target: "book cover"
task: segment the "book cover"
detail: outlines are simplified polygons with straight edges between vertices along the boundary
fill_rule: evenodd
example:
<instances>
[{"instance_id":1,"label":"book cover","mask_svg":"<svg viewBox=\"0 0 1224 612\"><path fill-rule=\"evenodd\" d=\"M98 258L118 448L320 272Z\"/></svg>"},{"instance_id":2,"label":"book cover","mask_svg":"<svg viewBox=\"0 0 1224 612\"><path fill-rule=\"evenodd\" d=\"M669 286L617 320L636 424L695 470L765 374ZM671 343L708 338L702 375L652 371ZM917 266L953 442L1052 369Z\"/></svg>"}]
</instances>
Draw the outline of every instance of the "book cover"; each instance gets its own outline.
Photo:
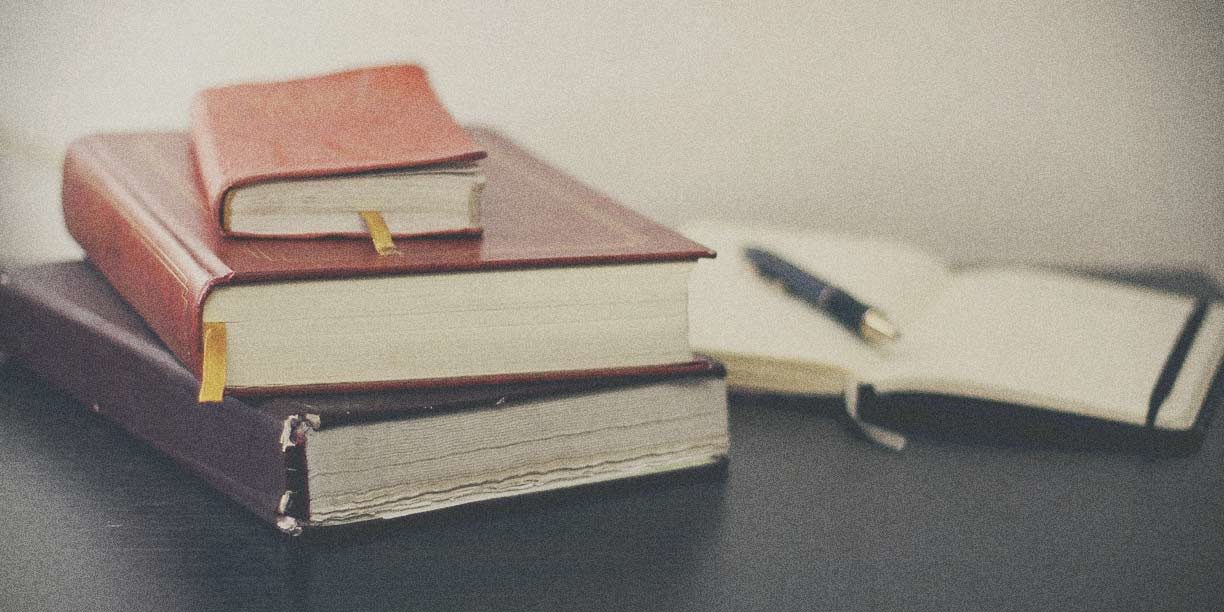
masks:
<instances>
[{"instance_id":1,"label":"book cover","mask_svg":"<svg viewBox=\"0 0 1224 612\"><path fill-rule=\"evenodd\" d=\"M360 426L365 441L410 422L451 412L485 415L506 414L516 406L529 411L559 397L576 397L588 411L617 411L614 399L627 390L648 397L657 390L676 389L683 397L694 382L704 386L708 398L703 405L715 435L681 461L636 465L636 473L617 465L561 485L602 481L717 462L726 456L725 405L720 365L707 361L691 372L660 376L632 376L566 381L542 381L349 394L285 395L246 399L227 398L216 406L198 406L193 395L197 382L92 267L84 262L66 262L6 271L0 275L0 350L87 406L168 455L225 494L285 531L382 517L374 511L324 520L323 507L311 508L311 468L305 456L316 435ZM485 494L484 499L543 490L537 474L530 483ZM404 435L408 446L419 446L428 440ZM545 428L546 422L538 419L532 427ZM463 503L481 498L470 496L457 500Z\"/></svg>"},{"instance_id":2,"label":"book cover","mask_svg":"<svg viewBox=\"0 0 1224 612\"><path fill-rule=\"evenodd\" d=\"M199 202L211 211L213 219L228 229L224 214L226 195L236 188L274 180L311 178L404 169L483 159L486 153L452 118L435 95L422 68L412 65L397 65L347 71L310 78L275 82L240 84L203 90L193 100L190 131L199 177L206 196Z\"/></svg>"},{"instance_id":3,"label":"book cover","mask_svg":"<svg viewBox=\"0 0 1224 612\"><path fill-rule=\"evenodd\" d=\"M484 200L484 235L478 239L399 240L399 256L378 256L367 244L349 240L262 240L225 237L196 185L188 135L180 133L94 135L71 144L64 163L63 203L66 226L92 262L170 348L198 376L202 371L202 310L205 299L215 287L311 279L684 261L713 256L713 252L601 195L537 159L494 132L473 129L472 134L490 153L483 166L488 179ZM585 374L625 373L614 368ZM408 385L413 381L389 381L385 386Z\"/></svg>"}]
</instances>

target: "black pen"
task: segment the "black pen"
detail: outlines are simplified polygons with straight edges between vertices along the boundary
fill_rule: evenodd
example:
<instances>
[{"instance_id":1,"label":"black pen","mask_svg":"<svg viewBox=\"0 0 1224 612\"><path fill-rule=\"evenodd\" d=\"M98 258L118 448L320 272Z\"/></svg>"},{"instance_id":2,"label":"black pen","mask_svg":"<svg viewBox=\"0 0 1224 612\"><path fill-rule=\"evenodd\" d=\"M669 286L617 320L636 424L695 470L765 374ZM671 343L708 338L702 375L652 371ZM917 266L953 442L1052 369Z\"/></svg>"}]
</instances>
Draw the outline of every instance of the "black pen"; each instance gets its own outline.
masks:
<instances>
[{"instance_id":1,"label":"black pen","mask_svg":"<svg viewBox=\"0 0 1224 612\"><path fill-rule=\"evenodd\" d=\"M778 282L791 294L825 313L867 341L877 343L896 340L899 336L897 328L878 310L860 301L846 292L812 275L772 253L761 248L749 247L744 249L744 254L759 274L767 279Z\"/></svg>"}]
</instances>

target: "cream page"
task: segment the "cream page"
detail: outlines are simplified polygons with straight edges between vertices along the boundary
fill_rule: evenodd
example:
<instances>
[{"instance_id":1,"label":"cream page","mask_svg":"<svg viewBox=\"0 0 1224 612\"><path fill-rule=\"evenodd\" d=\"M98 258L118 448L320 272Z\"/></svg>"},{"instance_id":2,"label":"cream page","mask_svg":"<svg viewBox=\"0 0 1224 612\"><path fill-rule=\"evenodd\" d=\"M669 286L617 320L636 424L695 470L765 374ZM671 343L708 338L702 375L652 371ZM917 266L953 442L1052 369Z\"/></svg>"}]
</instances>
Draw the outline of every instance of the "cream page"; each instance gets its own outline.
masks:
<instances>
[{"instance_id":1,"label":"cream page","mask_svg":"<svg viewBox=\"0 0 1224 612\"><path fill-rule=\"evenodd\" d=\"M839 394L852 374L873 371L887 360L887 353L869 345L834 320L758 276L741 253L749 245L764 247L884 311L903 330L920 320L950 281L943 263L916 250L888 242L835 235L826 236L770 230L720 226L693 226L684 228L685 235L718 251L717 259L700 261L691 276L689 302L690 342L694 350L722 360L728 365L732 384L748 369L757 386L796 392Z\"/></svg>"},{"instance_id":2,"label":"cream page","mask_svg":"<svg viewBox=\"0 0 1224 612\"><path fill-rule=\"evenodd\" d=\"M1162 292L1041 270L1013 268L962 271L920 316L903 327L904 336L888 360L877 362L865 376L882 392L927 392L980 398L1047 408L1135 424L1144 424L1153 387L1192 310L1193 299Z\"/></svg>"},{"instance_id":3,"label":"cream page","mask_svg":"<svg viewBox=\"0 0 1224 612\"><path fill-rule=\"evenodd\" d=\"M953 273L928 254L885 241L813 233L699 224L685 229L687 235L719 251L718 259L700 262L691 276L689 308L691 345L728 365L729 385L773 391L835 395L841 393L850 378L871 383L881 393L935 393L1020 404L1143 425L1153 388L1193 309L1192 298L1046 270L1019 268L973 268ZM886 312L901 330L901 338L886 349L872 347L831 318L758 276L741 254L749 244L766 248ZM1175 387L1159 413L1161 427L1188 427L1224 348L1224 306L1215 306L1209 312Z\"/></svg>"}]
</instances>

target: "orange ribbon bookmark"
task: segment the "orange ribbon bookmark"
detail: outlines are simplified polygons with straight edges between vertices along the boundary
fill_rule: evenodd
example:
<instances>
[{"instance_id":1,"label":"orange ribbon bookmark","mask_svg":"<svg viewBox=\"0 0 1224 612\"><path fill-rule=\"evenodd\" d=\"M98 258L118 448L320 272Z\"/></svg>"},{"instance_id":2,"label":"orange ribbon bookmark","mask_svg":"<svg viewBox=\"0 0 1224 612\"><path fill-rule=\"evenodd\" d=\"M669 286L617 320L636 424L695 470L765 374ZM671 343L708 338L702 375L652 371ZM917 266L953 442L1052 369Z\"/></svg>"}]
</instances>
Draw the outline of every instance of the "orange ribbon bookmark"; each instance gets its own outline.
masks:
<instances>
[{"instance_id":1,"label":"orange ribbon bookmark","mask_svg":"<svg viewBox=\"0 0 1224 612\"><path fill-rule=\"evenodd\" d=\"M223 399L226 377L227 336L225 322L205 322L203 329L203 356L202 379L198 397L198 403L220 403Z\"/></svg>"},{"instance_id":2,"label":"orange ribbon bookmark","mask_svg":"<svg viewBox=\"0 0 1224 612\"><path fill-rule=\"evenodd\" d=\"M388 227L381 213L377 211L360 211L359 213L368 229L375 248L380 256L386 256L399 255L400 253L395 245Z\"/></svg>"}]
</instances>

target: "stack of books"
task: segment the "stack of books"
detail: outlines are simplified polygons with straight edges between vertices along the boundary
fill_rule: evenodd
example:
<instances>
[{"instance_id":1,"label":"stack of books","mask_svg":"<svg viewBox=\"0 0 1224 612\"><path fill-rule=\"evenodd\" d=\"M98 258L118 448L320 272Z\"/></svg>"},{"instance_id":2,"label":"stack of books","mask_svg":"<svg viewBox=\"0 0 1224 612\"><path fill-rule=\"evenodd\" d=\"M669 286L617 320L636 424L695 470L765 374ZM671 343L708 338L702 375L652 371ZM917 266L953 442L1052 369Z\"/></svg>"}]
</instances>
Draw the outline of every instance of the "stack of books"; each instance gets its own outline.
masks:
<instances>
[{"instance_id":1,"label":"stack of books","mask_svg":"<svg viewBox=\"0 0 1224 612\"><path fill-rule=\"evenodd\" d=\"M721 463L728 453L726 395L721 366L692 354L688 345L687 276L697 261L713 252L613 202L550 167L492 131L460 129L435 99L420 68L399 65L289 82L235 86L206 91L195 101L190 132L85 136L70 146L64 164L63 202L66 225L90 260L8 271L0 288L0 348L287 532L395 517L476 501Z\"/></svg>"}]
</instances>

